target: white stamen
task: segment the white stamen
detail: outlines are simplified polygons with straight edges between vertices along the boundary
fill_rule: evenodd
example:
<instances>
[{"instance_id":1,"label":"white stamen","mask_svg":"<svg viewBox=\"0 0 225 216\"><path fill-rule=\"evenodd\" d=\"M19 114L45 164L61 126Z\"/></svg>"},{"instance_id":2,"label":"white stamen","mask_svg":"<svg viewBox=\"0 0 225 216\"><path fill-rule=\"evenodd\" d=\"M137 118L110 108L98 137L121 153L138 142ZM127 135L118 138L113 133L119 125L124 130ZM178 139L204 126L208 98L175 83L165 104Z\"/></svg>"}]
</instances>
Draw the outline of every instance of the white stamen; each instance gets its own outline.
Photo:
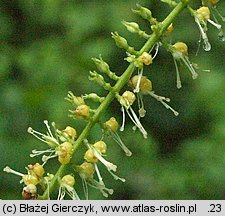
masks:
<instances>
[{"instance_id":1,"label":"white stamen","mask_svg":"<svg viewBox=\"0 0 225 216\"><path fill-rule=\"evenodd\" d=\"M134 90L135 93L138 93L140 90L140 84L143 73L143 67L140 71L138 68L138 80L136 86Z\"/></svg>"},{"instance_id":2,"label":"white stamen","mask_svg":"<svg viewBox=\"0 0 225 216\"><path fill-rule=\"evenodd\" d=\"M50 149L49 149L41 151L34 149L33 151L32 149L32 154L30 154L30 157L35 157L41 155L45 153L52 153L56 150Z\"/></svg>"},{"instance_id":3,"label":"white stamen","mask_svg":"<svg viewBox=\"0 0 225 216\"><path fill-rule=\"evenodd\" d=\"M65 195L65 187L64 189L61 185L59 188L59 192L58 195L57 200L63 200L63 199Z\"/></svg>"},{"instance_id":4,"label":"white stamen","mask_svg":"<svg viewBox=\"0 0 225 216\"><path fill-rule=\"evenodd\" d=\"M50 127L47 120L44 120L44 124L45 124L49 133L52 138L54 138L50 129Z\"/></svg>"},{"instance_id":5,"label":"white stamen","mask_svg":"<svg viewBox=\"0 0 225 216\"><path fill-rule=\"evenodd\" d=\"M80 199L77 193L76 194L76 190L72 187L68 185L63 185L66 189L66 193L70 196L72 200L80 200Z\"/></svg>"},{"instance_id":6,"label":"white stamen","mask_svg":"<svg viewBox=\"0 0 225 216\"><path fill-rule=\"evenodd\" d=\"M33 134L33 129L30 127L28 127L27 132L31 134Z\"/></svg>"},{"instance_id":7,"label":"white stamen","mask_svg":"<svg viewBox=\"0 0 225 216\"><path fill-rule=\"evenodd\" d=\"M176 61L175 58L173 58L175 66L176 72L176 78L177 76L176 85L179 90L182 86L181 82L180 77L178 66Z\"/></svg>"},{"instance_id":8,"label":"white stamen","mask_svg":"<svg viewBox=\"0 0 225 216\"><path fill-rule=\"evenodd\" d=\"M124 131L125 123L125 113L123 105L121 108L122 114L122 126L120 127L120 131Z\"/></svg>"},{"instance_id":9,"label":"white stamen","mask_svg":"<svg viewBox=\"0 0 225 216\"><path fill-rule=\"evenodd\" d=\"M103 178L102 178L97 165L98 164L94 163L95 170L98 178L99 179L99 183L104 185Z\"/></svg>"},{"instance_id":10,"label":"white stamen","mask_svg":"<svg viewBox=\"0 0 225 216\"><path fill-rule=\"evenodd\" d=\"M195 16L195 21L197 24L199 28L203 41L203 47L205 51L210 51L211 49L211 44L209 43L207 35L205 31L202 27L198 18L196 17Z\"/></svg>"},{"instance_id":11,"label":"white stamen","mask_svg":"<svg viewBox=\"0 0 225 216\"><path fill-rule=\"evenodd\" d=\"M113 189L110 189L106 188L104 183L102 184L93 179L90 180L92 181L88 181L88 185L96 189L100 190L100 191L104 197L108 197L108 194L112 195L113 193ZM106 190L107 192L107 193L105 192Z\"/></svg>"},{"instance_id":12,"label":"white stamen","mask_svg":"<svg viewBox=\"0 0 225 216\"><path fill-rule=\"evenodd\" d=\"M144 110L144 105L142 97L140 94L137 94L138 104L138 109L139 107L138 113L139 111L139 117L141 118L145 116L146 112L145 108Z\"/></svg>"},{"instance_id":13,"label":"white stamen","mask_svg":"<svg viewBox=\"0 0 225 216\"><path fill-rule=\"evenodd\" d=\"M59 145L58 141L53 137L50 137L33 129L30 127L29 127L27 131L39 140L49 145L49 141L46 140L49 140L58 145Z\"/></svg>"},{"instance_id":14,"label":"white stamen","mask_svg":"<svg viewBox=\"0 0 225 216\"><path fill-rule=\"evenodd\" d=\"M127 181L123 178L121 178L116 175L112 172L108 170L110 174L114 177L115 180L119 180L123 182Z\"/></svg>"},{"instance_id":15,"label":"white stamen","mask_svg":"<svg viewBox=\"0 0 225 216\"><path fill-rule=\"evenodd\" d=\"M57 155L48 155L50 156L43 155L42 160L44 162L43 165L47 164L46 163L49 159L57 157Z\"/></svg>"},{"instance_id":16,"label":"white stamen","mask_svg":"<svg viewBox=\"0 0 225 216\"><path fill-rule=\"evenodd\" d=\"M219 11L218 11L216 7L213 7L213 8L221 19L222 19L223 22L225 22L225 17L223 17Z\"/></svg>"},{"instance_id":17,"label":"white stamen","mask_svg":"<svg viewBox=\"0 0 225 216\"><path fill-rule=\"evenodd\" d=\"M145 111L144 107L141 107L138 112L139 112L140 118L143 118L146 114L146 109Z\"/></svg>"},{"instance_id":18,"label":"white stamen","mask_svg":"<svg viewBox=\"0 0 225 216\"><path fill-rule=\"evenodd\" d=\"M219 24L209 19L207 21L214 26L219 30L223 27Z\"/></svg>"},{"instance_id":19,"label":"white stamen","mask_svg":"<svg viewBox=\"0 0 225 216\"><path fill-rule=\"evenodd\" d=\"M125 110L127 111L127 113L130 118L140 131L143 135L144 138L147 138L147 133L144 128L140 122L140 121L133 110L132 107L128 107L130 108ZM131 113L129 113L129 109L130 110Z\"/></svg>"},{"instance_id":20,"label":"white stamen","mask_svg":"<svg viewBox=\"0 0 225 216\"><path fill-rule=\"evenodd\" d=\"M18 172L12 169L8 166L7 166L3 169L4 172L11 173L22 177L25 175L23 174Z\"/></svg>"},{"instance_id":21,"label":"white stamen","mask_svg":"<svg viewBox=\"0 0 225 216\"><path fill-rule=\"evenodd\" d=\"M225 37L223 32L221 27L219 30L218 39L223 42L225 41ZM212 13L213 17L216 23L216 24L220 25L216 17L212 11ZM219 14L219 13L215 7L212 8L215 9L219 16L220 15L220 17L221 17L224 22L225 20L225 18L221 16L221 14Z\"/></svg>"},{"instance_id":22,"label":"white stamen","mask_svg":"<svg viewBox=\"0 0 225 216\"><path fill-rule=\"evenodd\" d=\"M98 159L100 161L104 164L102 165L105 165L108 170L114 170L112 171L116 172L117 166L110 162L109 162L102 157L96 149L88 144L88 147L93 150L94 154Z\"/></svg>"},{"instance_id":23,"label":"white stamen","mask_svg":"<svg viewBox=\"0 0 225 216\"><path fill-rule=\"evenodd\" d=\"M197 50L195 55L197 56L199 52L201 44L201 35L198 37L200 37L197 43L198 43L198 45Z\"/></svg>"},{"instance_id":24,"label":"white stamen","mask_svg":"<svg viewBox=\"0 0 225 216\"><path fill-rule=\"evenodd\" d=\"M27 131L27 132L31 134L38 139L43 142L47 143L46 140L42 139L41 137L47 136L39 132L34 130L30 127L29 127ZM38 135L42 136L40 137L36 135Z\"/></svg>"},{"instance_id":25,"label":"white stamen","mask_svg":"<svg viewBox=\"0 0 225 216\"><path fill-rule=\"evenodd\" d=\"M55 122L52 122L52 126L54 130L55 136L58 143L59 145L58 133L57 135L57 130Z\"/></svg>"},{"instance_id":26,"label":"white stamen","mask_svg":"<svg viewBox=\"0 0 225 216\"><path fill-rule=\"evenodd\" d=\"M166 97L159 96L155 94L153 93L155 92L149 92L150 95L161 103L168 109L169 109L173 112L175 116L178 116L180 114L176 111L166 103L163 101L165 100L169 102L168 99L170 98L164 98Z\"/></svg>"},{"instance_id":27,"label":"white stamen","mask_svg":"<svg viewBox=\"0 0 225 216\"><path fill-rule=\"evenodd\" d=\"M155 51L156 49L154 56L153 55L152 60L154 60L158 53L160 45L160 43L156 43Z\"/></svg>"},{"instance_id":28,"label":"white stamen","mask_svg":"<svg viewBox=\"0 0 225 216\"><path fill-rule=\"evenodd\" d=\"M87 182L84 176L83 178L81 174L80 176L82 180L82 183L84 194L86 200L88 200L89 195L88 194L88 189Z\"/></svg>"},{"instance_id":29,"label":"white stamen","mask_svg":"<svg viewBox=\"0 0 225 216\"><path fill-rule=\"evenodd\" d=\"M192 78L195 79L199 76L198 75L190 62L187 56L184 56L182 59L183 61L190 71L192 75Z\"/></svg>"},{"instance_id":30,"label":"white stamen","mask_svg":"<svg viewBox=\"0 0 225 216\"><path fill-rule=\"evenodd\" d=\"M202 71L207 72L211 72L211 70L209 69L205 69Z\"/></svg>"},{"instance_id":31,"label":"white stamen","mask_svg":"<svg viewBox=\"0 0 225 216\"><path fill-rule=\"evenodd\" d=\"M125 145L117 133L118 132L113 132L111 133L113 138L116 142L122 149L125 153L127 157L128 156L131 156L132 154L132 153Z\"/></svg>"}]
</instances>

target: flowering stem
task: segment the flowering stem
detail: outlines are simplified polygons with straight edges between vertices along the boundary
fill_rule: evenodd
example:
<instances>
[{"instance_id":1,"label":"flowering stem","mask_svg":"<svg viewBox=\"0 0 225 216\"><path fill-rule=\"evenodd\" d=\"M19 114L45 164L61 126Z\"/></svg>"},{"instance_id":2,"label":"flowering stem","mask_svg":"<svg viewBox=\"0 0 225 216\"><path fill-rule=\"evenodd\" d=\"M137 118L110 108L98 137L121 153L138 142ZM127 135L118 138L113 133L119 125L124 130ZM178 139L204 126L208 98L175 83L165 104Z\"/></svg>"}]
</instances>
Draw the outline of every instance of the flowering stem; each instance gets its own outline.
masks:
<instances>
[{"instance_id":1,"label":"flowering stem","mask_svg":"<svg viewBox=\"0 0 225 216\"><path fill-rule=\"evenodd\" d=\"M123 74L121 76L117 82L114 87L113 86L103 102L100 105L96 111L93 117L91 118L86 126L74 144L74 148L73 155L74 155L77 149L82 143L83 141L88 135L93 126L98 122L99 118L103 112L104 112L116 96L116 92L117 94L129 80L131 76L134 71L135 67L133 63L131 63L127 68ZM157 31L153 32L149 39L147 41L138 53L140 55L144 52L148 52L156 43L160 38L164 32L173 21L188 4L189 4L190 0L182 0L171 12L164 20L163 22L159 23L159 25ZM64 171L66 167L66 165L61 165L50 183L49 188L49 192L47 189L42 196L39 196L39 199L48 199L48 196L51 194L55 187L57 183L59 177L62 176Z\"/></svg>"}]
</instances>

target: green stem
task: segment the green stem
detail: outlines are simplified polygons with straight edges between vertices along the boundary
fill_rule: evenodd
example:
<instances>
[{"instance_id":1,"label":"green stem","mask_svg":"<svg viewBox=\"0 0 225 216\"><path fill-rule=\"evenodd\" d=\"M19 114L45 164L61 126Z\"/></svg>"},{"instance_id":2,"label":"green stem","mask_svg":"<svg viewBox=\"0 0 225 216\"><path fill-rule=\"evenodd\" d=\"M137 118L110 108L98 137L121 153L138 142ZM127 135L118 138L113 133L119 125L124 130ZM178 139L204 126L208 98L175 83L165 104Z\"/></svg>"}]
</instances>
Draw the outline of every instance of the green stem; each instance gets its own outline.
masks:
<instances>
[{"instance_id":1,"label":"green stem","mask_svg":"<svg viewBox=\"0 0 225 216\"><path fill-rule=\"evenodd\" d=\"M94 115L90 120L78 138L74 144L74 148L73 155L74 155L77 149L82 143L83 141L88 135L93 126L97 123L101 115L106 109L108 107L115 97L116 93L117 93L121 90L124 85L126 85L132 74L134 71L135 67L132 62L122 75L115 85L108 94L105 99L100 105L96 111ZM151 36L139 52L139 54L149 51L160 38L161 37L163 33L184 8L189 4L190 0L184 0L179 3L165 19L164 21L160 23L159 30L159 31L153 33ZM45 191L43 195L38 198L40 199L47 199L48 197L53 191L57 182L59 177L62 176L64 171L66 167L66 165L61 165L55 175L50 184L49 189L49 195L47 190Z\"/></svg>"}]
</instances>

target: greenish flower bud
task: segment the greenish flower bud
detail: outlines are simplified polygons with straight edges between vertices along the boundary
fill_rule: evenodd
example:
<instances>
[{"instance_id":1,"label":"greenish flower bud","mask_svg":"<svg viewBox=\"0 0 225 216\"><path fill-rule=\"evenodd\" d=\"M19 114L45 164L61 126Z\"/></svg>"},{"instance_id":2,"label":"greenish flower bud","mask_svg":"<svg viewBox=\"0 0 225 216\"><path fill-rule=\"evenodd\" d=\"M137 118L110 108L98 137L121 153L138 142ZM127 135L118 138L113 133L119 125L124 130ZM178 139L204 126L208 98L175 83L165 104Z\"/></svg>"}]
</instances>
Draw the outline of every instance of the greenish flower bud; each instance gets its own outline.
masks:
<instances>
[{"instance_id":1,"label":"greenish flower bud","mask_svg":"<svg viewBox=\"0 0 225 216\"><path fill-rule=\"evenodd\" d=\"M100 103L104 101L105 99L105 97L101 97L99 96L95 93L89 93L91 94L86 94L81 97L86 100L86 99L90 99L96 102L100 102Z\"/></svg>"},{"instance_id":2,"label":"greenish flower bud","mask_svg":"<svg viewBox=\"0 0 225 216\"><path fill-rule=\"evenodd\" d=\"M116 31L115 33L110 33L112 34L112 38L115 40L116 44L119 48L124 48L125 50L128 46L127 40L119 35Z\"/></svg>"},{"instance_id":3,"label":"greenish flower bud","mask_svg":"<svg viewBox=\"0 0 225 216\"><path fill-rule=\"evenodd\" d=\"M122 23L127 29L129 31L132 33L137 33L141 30L140 29L138 24L134 22L130 22L122 21Z\"/></svg>"},{"instance_id":4,"label":"greenish flower bud","mask_svg":"<svg viewBox=\"0 0 225 216\"><path fill-rule=\"evenodd\" d=\"M65 142L61 144L60 143L59 147L56 148L56 155L58 155L58 159L61 164L68 164L70 162L72 153L73 151L73 147L71 143L69 142Z\"/></svg>"},{"instance_id":5,"label":"greenish flower bud","mask_svg":"<svg viewBox=\"0 0 225 216\"><path fill-rule=\"evenodd\" d=\"M176 2L172 0L160 0L163 2L167 4L171 7L176 7L177 6L177 2Z\"/></svg>"},{"instance_id":6,"label":"greenish flower bud","mask_svg":"<svg viewBox=\"0 0 225 216\"><path fill-rule=\"evenodd\" d=\"M75 96L71 91L69 91L67 97L65 98L76 106L83 105L85 104L84 100L80 97Z\"/></svg>"},{"instance_id":7,"label":"greenish flower bud","mask_svg":"<svg viewBox=\"0 0 225 216\"><path fill-rule=\"evenodd\" d=\"M71 160L71 155L67 154L66 156L58 156L58 160L60 163L66 165L64 164L69 164Z\"/></svg>"},{"instance_id":8,"label":"greenish flower bud","mask_svg":"<svg viewBox=\"0 0 225 216\"><path fill-rule=\"evenodd\" d=\"M104 61L103 60L101 57L101 55L99 59L95 58L92 58L92 59L96 65L99 71L103 73L104 73L109 70L109 65Z\"/></svg>"},{"instance_id":9,"label":"greenish flower bud","mask_svg":"<svg viewBox=\"0 0 225 216\"><path fill-rule=\"evenodd\" d=\"M139 15L143 18L147 20L151 20L152 18L152 12L148 9L144 7L140 6L142 5L137 4L136 5L138 9L139 10L132 10L133 12Z\"/></svg>"}]
</instances>

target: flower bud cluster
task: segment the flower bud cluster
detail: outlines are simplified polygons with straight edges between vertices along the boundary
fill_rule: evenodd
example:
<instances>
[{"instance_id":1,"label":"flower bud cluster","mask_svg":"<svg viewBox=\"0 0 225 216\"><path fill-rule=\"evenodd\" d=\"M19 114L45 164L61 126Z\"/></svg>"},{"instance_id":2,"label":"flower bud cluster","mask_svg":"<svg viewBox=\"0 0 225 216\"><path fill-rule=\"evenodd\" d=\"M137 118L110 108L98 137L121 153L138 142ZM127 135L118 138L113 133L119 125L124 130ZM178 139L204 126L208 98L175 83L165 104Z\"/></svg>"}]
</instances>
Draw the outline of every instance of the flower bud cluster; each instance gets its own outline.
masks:
<instances>
[{"instance_id":1,"label":"flower bud cluster","mask_svg":"<svg viewBox=\"0 0 225 216\"><path fill-rule=\"evenodd\" d=\"M38 163L33 164L35 165L28 165L26 169L27 169L27 174L24 174L16 171L7 166L5 167L3 171L14 174L23 178L19 181L25 185L22 192L22 197L27 200L31 200L36 199L38 198L37 189L37 185L46 186L48 185L48 183L45 178L44 175L45 171L43 167L43 166ZM49 178L49 181L51 181L52 177L52 175L50 180ZM46 175L49 176L49 174Z\"/></svg>"},{"instance_id":2,"label":"flower bud cluster","mask_svg":"<svg viewBox=\"0 0 225 216\"><path fill-rule=\"evenodd\" d=\"M30 133L38 139L45 143L47 143L50 148L45 150L35 150L37 149L32 150L32 154L30 154L30 157L35 157L40 155L44 155L42 157L43 165L50 159L53 158L58 157L58 161L62 164L69 164L72 157L73 151L73 144L77 137L77 133L75 129L69 126L68 126L63 130L62 131L57 129L54 122L52 124L53 127L55 132L55 138L53 135L47 121L45 119L44 123L45 123L48 130L47 134L46 135L34 130L31 128L28 129L29 134ZM55 145L49 145L49 140L54 140ZM46 153L49 155L45 155Z\"/></svg>"},{"instance_id":3,"label":"flower bud cluster","mask_svg":"<svg viewBox=\"0 0 225 216\"><path fill-rule=\"evenodd\" d=\"M65 99L72 103L75 108L74 110L70 110L71 114L72 112L72 117L77 118L89 119L90 117L90 108L87 104L86 106L84 99L82 97L78 97L74 95L71 91L69 91L67 97Z\"/></svg>"}]
</instances>

